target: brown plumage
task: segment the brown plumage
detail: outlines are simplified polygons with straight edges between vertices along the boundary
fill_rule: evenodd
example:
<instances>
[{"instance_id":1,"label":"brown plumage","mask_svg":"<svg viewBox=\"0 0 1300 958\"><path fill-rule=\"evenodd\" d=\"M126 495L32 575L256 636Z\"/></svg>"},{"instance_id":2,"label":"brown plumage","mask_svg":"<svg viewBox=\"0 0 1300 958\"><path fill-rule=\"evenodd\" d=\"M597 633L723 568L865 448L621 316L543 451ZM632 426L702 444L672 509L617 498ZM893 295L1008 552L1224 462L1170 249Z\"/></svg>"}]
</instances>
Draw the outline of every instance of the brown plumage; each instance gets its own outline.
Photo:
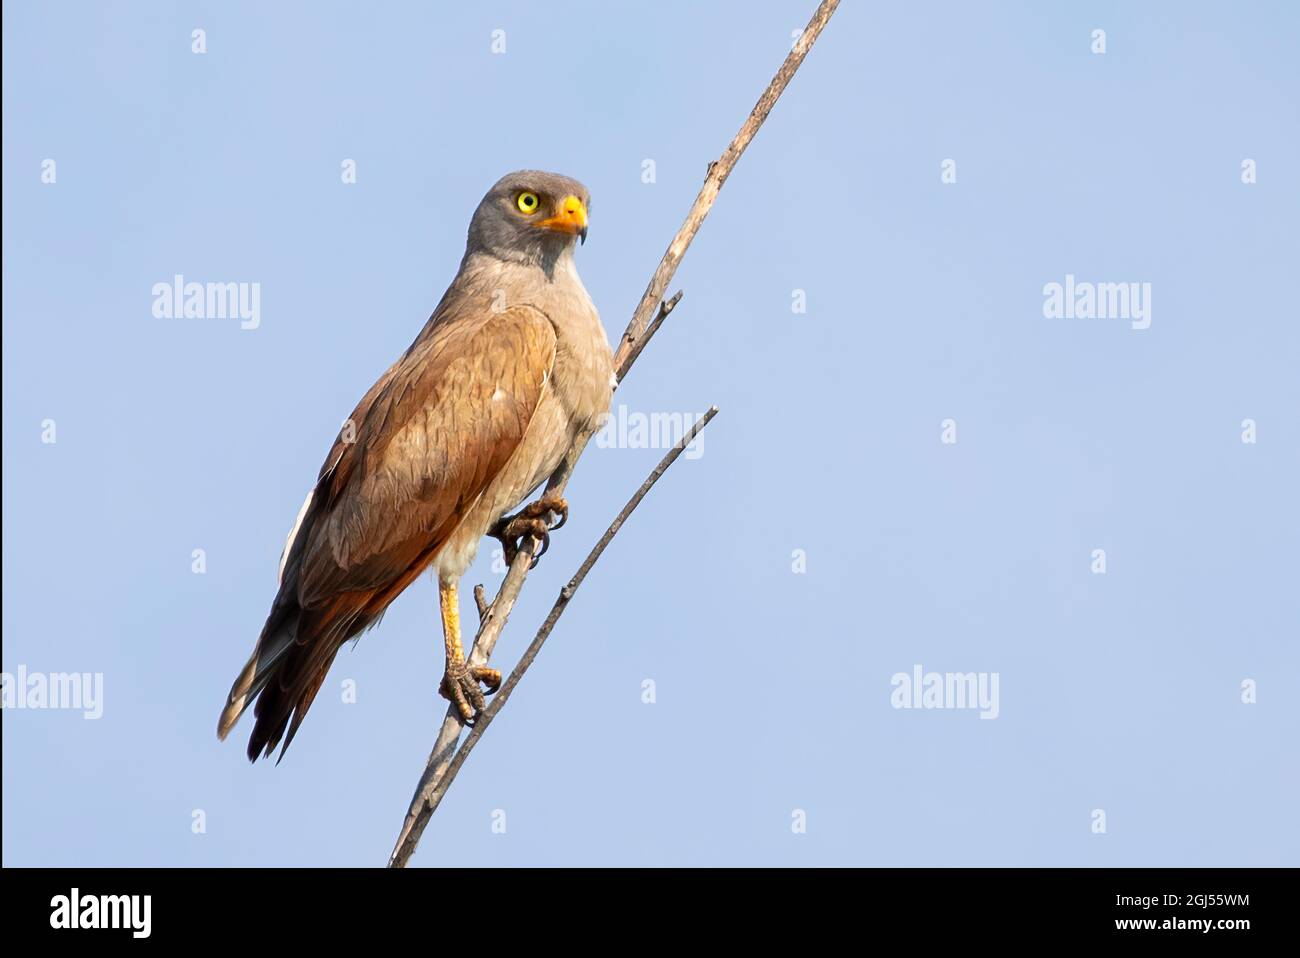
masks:
<instances>
[{"instance_id":1,"label":"brown plumage","mask_svg":"<svg viewBox=\"0 0 1300 958\"><path fill-rule=\"evenodd\" d=\"M578 182L551 174L526 171L505 177L485 197L475 214L460 271L414 343L365 394L334 444L285 547L279 589L255 649L232 687L217 729L223 740L247 706L256 699L248 753L251 760L290 744L342 644L376 622L391 602L425 569L435 568L443 597L448 656L444 695L449 681L480 703L476 680L465 679L456 614L456 585L484 534L554 470L577 431L592 427L608 408L613 381L609 342L573 265L574 239L586 233L587 191ZM460 695L454 698L468 720L478 708Z\"/></svg>"}]
</instances>

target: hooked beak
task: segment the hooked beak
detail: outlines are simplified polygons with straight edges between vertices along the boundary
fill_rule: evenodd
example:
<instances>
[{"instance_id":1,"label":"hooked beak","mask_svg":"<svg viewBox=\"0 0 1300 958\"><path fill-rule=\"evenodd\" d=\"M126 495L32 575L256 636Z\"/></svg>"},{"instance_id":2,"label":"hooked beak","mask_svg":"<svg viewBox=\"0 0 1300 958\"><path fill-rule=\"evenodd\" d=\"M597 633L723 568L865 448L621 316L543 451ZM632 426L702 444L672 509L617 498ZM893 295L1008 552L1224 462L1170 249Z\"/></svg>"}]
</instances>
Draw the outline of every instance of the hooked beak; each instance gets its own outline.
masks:
<instances>
[{"instance_id":1,"label":"hooked beak","mask_svg":"<svg viewBox=\"0 0 1300 958\"><path fill-rule=\"evenodd\" d=\"M537 226L553 231L578 236L584 244L588 230L588 224L586 208L578 196L570 195L563 199L559 205L559 211L553 216L539 222Z\"/></svg>"}]
</instances>

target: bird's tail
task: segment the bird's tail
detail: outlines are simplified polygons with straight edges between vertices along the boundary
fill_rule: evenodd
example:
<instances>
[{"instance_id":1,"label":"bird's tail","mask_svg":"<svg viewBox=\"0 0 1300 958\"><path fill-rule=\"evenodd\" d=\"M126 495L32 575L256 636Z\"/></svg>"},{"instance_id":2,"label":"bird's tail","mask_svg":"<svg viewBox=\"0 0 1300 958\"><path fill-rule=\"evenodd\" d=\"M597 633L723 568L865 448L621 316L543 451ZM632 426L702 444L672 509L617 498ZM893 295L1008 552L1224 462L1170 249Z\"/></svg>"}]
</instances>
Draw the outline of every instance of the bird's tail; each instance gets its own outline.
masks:
<instances>
[{"instance_id":1,"label":"bird's tail","mask_svg":"<svg viewBox=\"0 0 1300 958\"><path fill-rule=\"evenodd\" d=\"M217 737L224 740L246 709L257 697L276 673L278 667L295 645L298 617L295 613L287 616L274 616L266 625L254 651L234 682L217 726Z\"/></svg>"}]
</instances>

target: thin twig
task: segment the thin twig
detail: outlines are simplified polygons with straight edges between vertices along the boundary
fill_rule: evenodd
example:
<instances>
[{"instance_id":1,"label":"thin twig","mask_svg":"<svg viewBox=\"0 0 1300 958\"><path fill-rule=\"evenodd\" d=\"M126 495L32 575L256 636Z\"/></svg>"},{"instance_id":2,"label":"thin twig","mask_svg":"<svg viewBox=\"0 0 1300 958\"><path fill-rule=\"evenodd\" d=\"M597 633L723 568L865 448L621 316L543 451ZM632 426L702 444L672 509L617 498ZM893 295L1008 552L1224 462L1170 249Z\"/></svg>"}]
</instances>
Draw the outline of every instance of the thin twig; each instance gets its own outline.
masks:
<instances>
[{"instance_id":1,"label":"thin twig","mask_svg":"<svg viewBox=\"0 0 1300 958\"><path fill-rule=\"evenodd\" d=\"M711 208L722 186L783 92L839 4L839 0L823 0L746 120L719 159L709 167L703 184L685 220L670 244L643 295L624 334L615 358L615 369L622 369L635 348L638 353L644 346L643 333L656 305L664 296L679 263Z\"/></svg>"},{"instance_id":2,"label":"thin twig","mask_svg":"<svg viewBox=\"0 0 1300 958\"><path fill-rule=\"evenodd\" d=\"M505 579L492 603L486 606L482 601L481 586L475 588L475 596L479 611L479 626L468 662L471 667L484 666L488 662L529 571L532 557L539 544L533 537L521 542L519 553L508 569ZM390 867L394 866L401 850L410 840L414 826L427 807L429 798L438 782L446 772L464 723L455 704L449 704L440 730L410 804L409 809L390 859ZM553 477L548 488L561 494L568 475L586 443L586 439L569 450L556 475L563 473L563 480L557 486ZM681 297L680 291L669 303L663 303L651 328L656 330ZM643 344L649 340L648 335L641 340Z\"/></svg>"},{"instance_id":3,"label":"thin twig","mask_svg":"<svg viewBox=\"0 0 1300 958\"><path fill-rule=\"evenodd\" d=\"M389 863L392 868L398 863L400 851L409 844L413 851L412 834L417 822L429 807L428 802L440 780L446 773L461 732L463 723L458 708L449 704L438 735L416 789ZM511 565L497 595L489 606L479 605L479 626L469 660L470 667L484 666L489 660L531 566L531 558L539 544L536 539L530 538L521 543L519 554ZM568 452L555 476L563 476L557 486L554 476L548 486L558 495L562 493L567 477L586 444L585 437L581 444L576 443ZM642 347L680 300L682 295L679 291L670 301L661 304L659 312L641 341ZM476 603L480 597L479 586L475 591ZM410 856L408 851L400 860L404 862Z\"/></svg>"},{"instance_id":4,"label":"thin twig","mask_svg":"<svg viewBox=\"0 0 1300 958\"><path fill-rule=\"evenodd\" d=\"M672 464L717 414L718 406L712 406L664 457L624 506L573 576L561 590L550 612L518 663L476 721L474 726L449 763L446 771L432 789L411 827L406 839L395 851L389 866L404 867L416 847L426 825L477 742L508 700L521 679L530 667L579 587L611 541L635 509Z\"/></svg>"},{"instance_id":5,"label":"thin twig","mask_svg":"<svg viewBox=\"0 0 1300 958\"><path fill-rule=\"evenodd\" d=\"M484 588L482 584L477 584L474 588L473 592L480 623L486 617L489 607L486 600Z\"/></svg>"},{"instance_id":6,"label":"thin twig","mask_svg":"<svg viewBox=\"0 0 1300 958\"><path fill-rule=\"evenodd\" d=\"M620 382L681 298L680 292L667 302L662 299L685 252L696 235L724 183L794 75L839 4L839 0L823 0L747 118L720 158L709 165L704 183L684 220L656 269L622 337L613 359L617 377ZM390 860L390 865L404 864L413 850L412 831L449 766L462 725L457 708L449 706L437 739L424 769ZM531 537L522 543L494 600L482 616L469 662L474 666L485 665L517 599L539 543ZM546 487L549 493L561 495L574 468L594 432L588 431L577 436Z\"/></svg>"},{"instance_id":7,"label":"thin twig","mask_svg":"<svg viewBox=\"0 0 1300 958\"><path fill-rule=\"evenodd\" d=\"M679 290L676 294L666 301L661 301L659 309L655 318L647 328L643 335L636 339L621 363L617 365L615 371L617 379L621 382L627 372L667 317L679 303L683 296L683 291Z\"/></svg>"}]
</instances>

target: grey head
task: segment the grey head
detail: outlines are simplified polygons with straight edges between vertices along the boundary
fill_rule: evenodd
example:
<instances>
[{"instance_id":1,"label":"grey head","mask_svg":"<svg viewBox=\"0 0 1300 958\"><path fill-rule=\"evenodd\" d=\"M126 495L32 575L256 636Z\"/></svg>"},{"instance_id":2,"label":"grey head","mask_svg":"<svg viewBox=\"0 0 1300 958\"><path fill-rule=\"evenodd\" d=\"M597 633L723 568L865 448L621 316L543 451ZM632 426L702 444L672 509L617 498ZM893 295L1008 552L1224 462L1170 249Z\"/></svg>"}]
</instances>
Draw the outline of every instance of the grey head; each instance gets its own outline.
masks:
<instances>
[{"instance_id":1,"label":"grey head","mask_svg":"<svg viewBox=\"0 0 1300 958\"><path fill-rule=\"evenodd\" d=\"M559 259L572 253L576 240L585 241L587 233L587 212L591 195L583 184L569 177L542 171L525 170L511 173L503 177L487 192L473 215L468 232L466 258L478 253L511 262L538 265L550 275Z\"/></svg>"}]
</instances>

